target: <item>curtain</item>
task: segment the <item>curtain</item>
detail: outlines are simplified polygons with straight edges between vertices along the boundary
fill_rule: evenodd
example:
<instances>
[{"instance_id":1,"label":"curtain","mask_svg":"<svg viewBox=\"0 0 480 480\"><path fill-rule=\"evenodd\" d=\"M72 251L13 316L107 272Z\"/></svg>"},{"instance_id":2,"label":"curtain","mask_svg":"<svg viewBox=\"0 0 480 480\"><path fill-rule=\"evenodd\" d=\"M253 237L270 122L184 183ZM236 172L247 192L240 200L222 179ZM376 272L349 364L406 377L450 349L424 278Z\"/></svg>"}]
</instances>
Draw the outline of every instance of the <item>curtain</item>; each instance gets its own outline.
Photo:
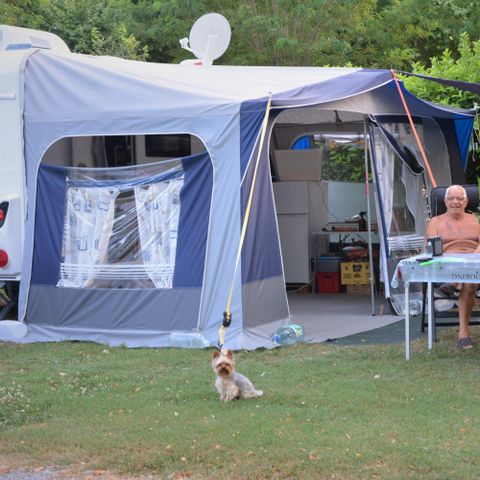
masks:
<instances>
[{"instance_id":1,"label":"curtain","mask_svg":"<svg viewBox=\"0 0 480 480\"><path fill-rule=\"evenodd\" d=\"M184 177L145 186L138 186L134 188L141 253L147 274L156 288L172 288L178 229L178 223L180 208L180 191Z\"/></svg>"},{"instance_id":2,"label":"curtain","mask_svg":"<svg viewBox=\"0 0 480 480\"><path fill-rule=\"evenodd\" d=\"M109 239L113 230L115 202L118 191L112 188L82 188L70 187L67 191L67 202L64 226L63 247L60 279L57 285L63 287L72 287L87 288L92 286L97 266L107 263Z\"/></svg>"}]
</instances>

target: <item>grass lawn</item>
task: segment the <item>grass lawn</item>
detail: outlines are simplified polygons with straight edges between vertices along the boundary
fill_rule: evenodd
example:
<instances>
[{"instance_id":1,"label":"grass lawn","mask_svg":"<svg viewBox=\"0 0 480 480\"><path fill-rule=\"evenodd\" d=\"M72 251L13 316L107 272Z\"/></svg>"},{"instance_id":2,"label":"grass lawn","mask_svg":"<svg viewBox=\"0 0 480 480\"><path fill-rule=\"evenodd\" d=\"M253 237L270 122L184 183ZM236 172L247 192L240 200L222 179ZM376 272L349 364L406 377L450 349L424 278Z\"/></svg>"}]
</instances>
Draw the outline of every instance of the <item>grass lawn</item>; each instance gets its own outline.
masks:
<instances>
[{"instance_id":1,"label":"grass lawn","mask_svg":"<svg viewBox=\"0 0 480 480\"><path fill-rule=\"evenodd\" d=\"M329 344L300 345L272 350L237 353L237 365L265 394L263 398L220 403L213 386L214 376L210 366L211 350L141 349L112 348L92 343L69 343L24 345L0 344L0 467L32 470L46 466L119 475L156 478L229 479L291 478L312 479L475 479L480 478L480 331L473 329L476 349L464 353L455 349L455 330L444 332L431 353L427 352L425 340L414 342L410 363L405 361L403 345L343 347Z\"/></svg>"}]
</instances>

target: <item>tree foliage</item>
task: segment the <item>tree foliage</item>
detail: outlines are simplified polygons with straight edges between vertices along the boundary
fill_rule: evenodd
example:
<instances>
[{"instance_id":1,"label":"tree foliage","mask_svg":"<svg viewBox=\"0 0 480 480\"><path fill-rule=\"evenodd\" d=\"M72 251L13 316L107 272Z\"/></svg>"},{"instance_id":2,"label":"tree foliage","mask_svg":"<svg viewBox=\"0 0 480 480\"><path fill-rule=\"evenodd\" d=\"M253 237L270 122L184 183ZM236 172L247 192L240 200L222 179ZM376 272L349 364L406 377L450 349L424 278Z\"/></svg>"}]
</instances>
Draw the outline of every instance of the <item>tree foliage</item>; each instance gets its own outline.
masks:
<instances>
[{"instance_id":1,"label":"tree foliage","mask_svg":"<svg viewBox=\"0 0 480 480\"><path fill-rule=\"evenodd\" d=\"M5 0L0 5L0 23L8 24L49 31L60 36L73 52L104 55L108 54L133 59L146 60L148 56L148 47L141 44L129 30L131 25L131 10L134 6L130 0Z\"/></svg>"},{"instance_id":2,"label":"tree foliage","mask_svg":"<svg viewBox=\"0 0 480 480\"><path fill-rule=\"evenodd\" d=\"M402 0L392 2L383 12L381 19L383 26L383 40L385 60L390 59L390 65L398 68L409 69L414 62L420 62L428 65L432 57L438 56L447 48L455 53L457 45L458 33L465 32L474 37L480 37L480 18L476 12L478 5L471 0ZM384 63L385 68L390 66Z\"/></svg>"},{"instance_id":3,"label":"tree foliage","mask_svg":"<svg viewBox=\"0 0 480 480\"><path fill-rule=\"evenodd\" d=\"M476 83L480 83L480 40L472 41L467 33L462 33L459 38L456 56L448 47L443 51L439 57L432 57L430 67L420 62L415 62L412 67L412 72L424 75ZM476 94L415 77L407 77L404 81L407 88L417 96L435 103L468 109L477 104L479 100ZM478 133L480 125L477 118L474 126L477 146L471 151L466 174L468 183L475 182L480 173L480 153L478 149Z\"/></svg>"},{"instance_id":4,"label":"tree foliage","mask_svg":"<svg viewBox=\"0 0 480 480\"><path fill-rule=\"evenodd\" d=\"M366 46L371 44L370 33L370 26L376 17L377 0L347 0L340 2L333 2L325 0L305 0L301 2L292 2L288 0L277 0L232 2L227 0L220 2L210 2L214 9L228 18L232 26L232 42L224 60L231 64L297 65L302 66L342 65L349 61L356 63L365 58Z\"/></svg>"},{"instance_id":5,"label":"tree foliage","mask_svg":"<svg viewBox=\"0 0 480 480\"><path fill-rule=\"evenodd\" d=\"M37 29L44 27L43 11L48 7L49 0L3 0L0 4L0 24L12 25Z\"/></svg>"},{"instance_id":6,"label":"tree foliage","mask_svg":"<svg viewBox=\"0 0 480 480\"><path fill-rule=\"evenodd\" d=\"M160 62L175 62L191 57L191 53L181 49L178 40L188 35L193 22L204 13L216 11L228 18L232 27L232 41L227 53L216 63L260 65L342 66L347 64L376 68L410 69L415 62L430 66L430 58L440 56L447 47L455 59L458 55L458 32L466 32L474 39L480 38L480 18L476 3L471 0L304 0L298 3L286 0L45 0L3 0L0 4L0 22L51 31L60 35L74 52L97 53L144 59L148 56L149 60Z\"/></svg>"},{"instance_id":7,"label":"tree foliage","mask_svg":"<svg viewBox=\"0 0 480 480\"><path fill-rule=\"evenodd\" d=\"M200 0L196 1L186 0L140 0L130 8L130 30L143 45L148 45L150 60L155 62L176 63L183 59L191 57L191 54L180 48L179 39L188 36L191 28L196 19L205 13L213 11L207 2Z\"/></svg>"},{"instance_id":8,"label":"tree foliage","mask_svg":"<svg viewBox=\"0 0 480 480\"><path fill-rule=\"evenodd\" d=\"M365 168L364 149L354 145L339 145L333 149L329 149L322 167L322 180L354 182L365 182Z\"/></svg>"},{"instance_id":9,"label":"tree foliage","mask_svg":"<svg viewBox=\"0 0 480 480\"><path fill-rule=\"evenodd\" d=\"M413 63L412 72L424 75L476 83L480 83L480 40L472 41L467 33L462 33L459 37L456 56L449 47L445 49L440 56L431 58L430 66L420 62ZM455 88L413 77L407 77L404 81L407 88L419 97L435 102L461 108L471 108L478 100L478 96L470 92L462 91Z\"/></svg>"}]
</instances>

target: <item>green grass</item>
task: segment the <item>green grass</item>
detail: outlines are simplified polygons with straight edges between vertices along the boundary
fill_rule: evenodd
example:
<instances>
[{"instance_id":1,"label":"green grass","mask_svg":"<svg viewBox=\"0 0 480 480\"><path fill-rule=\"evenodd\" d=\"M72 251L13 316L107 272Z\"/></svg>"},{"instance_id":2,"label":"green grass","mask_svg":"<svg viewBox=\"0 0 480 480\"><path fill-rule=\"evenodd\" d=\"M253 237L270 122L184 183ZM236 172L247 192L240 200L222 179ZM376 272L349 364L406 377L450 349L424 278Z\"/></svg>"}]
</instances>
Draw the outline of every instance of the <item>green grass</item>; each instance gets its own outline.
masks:
<instances>
[{"instance_id":1,"label":"green grass","mask_svg":"<svg viewBox=\"0 0 480 480\"><path fill-rule=\"evenodd\" d=\"M433 351L428 353L424 339L413 344L411 361L405 362L403 345L344 347L329 344L301 345L269 351L237 352L238 370L247 375L266 394L259 399L220 403L213 385L214 376L210 366L211 351L112 348L90 343L72 343L21 345L0 344L0 465L31 469L42 466L106 471L121 475L150 475L156 478L232 479L263 478L286 479L390 479L394 478L475 479L480 477L480 460L478 442L480 435L480 347L463 353L455 349L455 331L442 334ZM474 340L479 343L480 332L474 330Z\"/></svg>"}]
</instances>

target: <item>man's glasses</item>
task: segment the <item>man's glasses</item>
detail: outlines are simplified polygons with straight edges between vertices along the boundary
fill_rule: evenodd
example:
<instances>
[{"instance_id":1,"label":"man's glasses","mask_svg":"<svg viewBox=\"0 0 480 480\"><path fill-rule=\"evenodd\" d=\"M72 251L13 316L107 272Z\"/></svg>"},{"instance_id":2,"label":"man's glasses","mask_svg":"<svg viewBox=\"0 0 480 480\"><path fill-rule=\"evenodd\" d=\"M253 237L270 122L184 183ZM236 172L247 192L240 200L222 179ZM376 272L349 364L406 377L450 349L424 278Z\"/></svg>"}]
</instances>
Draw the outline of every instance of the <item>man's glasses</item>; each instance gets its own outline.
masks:
<instances>
[{"instance_id":1,"label":"man's glasses","mask_svg":"<svg viewBox=\"0 0 480 480\"><path fill-rule=\"evenodd\" d=\"M446 197L446 200L451 202L454 201L462 202L462 201L466 200L466 197L462 196L450 196Z\"/></svg>"}]
</instances>

